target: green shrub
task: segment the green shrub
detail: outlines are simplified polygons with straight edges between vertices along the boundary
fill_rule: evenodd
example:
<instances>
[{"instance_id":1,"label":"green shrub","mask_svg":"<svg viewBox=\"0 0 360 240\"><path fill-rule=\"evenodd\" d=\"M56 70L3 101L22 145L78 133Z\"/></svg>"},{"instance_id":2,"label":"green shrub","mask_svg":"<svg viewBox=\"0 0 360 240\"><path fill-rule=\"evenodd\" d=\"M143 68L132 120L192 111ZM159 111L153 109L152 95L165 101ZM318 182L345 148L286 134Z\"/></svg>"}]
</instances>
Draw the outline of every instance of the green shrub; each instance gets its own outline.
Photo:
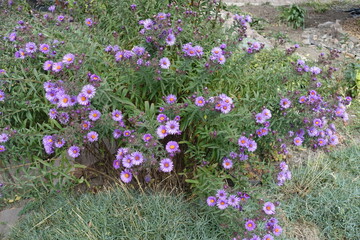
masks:
<instances>
[{"instance_id":1,"label":"green shrub","mask_svg":"<svg viewBox=\"0 0 360 240\"><path fill-rule=\"evenodd\" d=\"M300 27L304 28L305 24L305 18L306 10L301 7L297 5L292 5L288 8L283 8L281 14L280 18L283 22L288 24L288 25L294 27L292 28L296 29Z\"/></svg>"}]
</instances>

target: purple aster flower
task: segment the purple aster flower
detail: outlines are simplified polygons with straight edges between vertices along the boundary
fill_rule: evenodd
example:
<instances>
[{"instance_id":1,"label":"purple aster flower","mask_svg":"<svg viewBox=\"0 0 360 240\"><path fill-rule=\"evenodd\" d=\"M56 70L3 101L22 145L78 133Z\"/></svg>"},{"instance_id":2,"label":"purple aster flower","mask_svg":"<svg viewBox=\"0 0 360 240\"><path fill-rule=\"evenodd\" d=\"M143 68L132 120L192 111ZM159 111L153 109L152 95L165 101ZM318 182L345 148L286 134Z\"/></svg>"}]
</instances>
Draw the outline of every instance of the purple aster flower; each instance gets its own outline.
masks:
<instances>
[{"instance_id":1,"label":"purple aster flower","mask_svg":"<svg viewBox=\"0 0 360 240\"><path fill-rule=\"evenodd\" d=\"M111 115L113 120L116 121L121 121L123 118L122 112L116 109L112 112L112 113Z\"/></svg>"},{"instance_id":2,"label":"purple aster flower","mask_svg":"<svg viewBox=\"0 0 360 240\"><path fill-rule=\"evenodd\" d=\"M317 75L320 74L322 70L320 68L313 66L315 67L311 67L310 70L310 71L313 75Z\"/></svg>"},{"instance_id":3,"label":"purple aster flower","mask_svg":"<svg viewBox=\"0 0 360 240\"><path fill-rule=\"evenodd\" d=\"M66 124L69 122L69 118L70 118L68 113L64 112L62 113L58 116L58 120L61 122L59 123Z\"/></svg>"},{"instance_id":4,"label":"purple aster flower","mask_svg":"<svg viewBox=\"0 0 360 240\"><path fill-rule=\"evenodd\" d=\"M266 234L263 238L262 240L274 240L273 236L269 234Z\"/></svg>"},{"instance_id":5,"label":"purple aster flower","mask_svg":"<svg viewBox=\"0 0 360 240\"><path fill-rule=\"evenodd\" d=\"M4 143L8 141L9 139L9 138L8 134L4 133L3 133L1 134L0 135L0 143Z\"/></svg>"},{"instance_id":6,"label":"purple aster flower","mask_svg":"<svg viewBox=\"0 0 360 240\"><path fill-rule=\"evenodd\" d=\"M153 136L152 135L147 133L148 134L144 134L142 138L144 142L148 142L152 140L153 138Z\"/></svg>"},{"instance_id":7,"label":"purple aster flower","mask_svg":"<svg viewBox=\"0 0 360 240\"><path fill-rule=\"evenodd\" d=\"M165 124L165 127L168 134L178 134L180 132L179 127L179 123L177 121L171 120L169 121Z\"/></svg>"},{"instance_id":8,"label":"purple aster flower","mask_svg":"<svg viewBox=\"0 0 360 240\"><path fill-rule=\"evenodd\" d=\"M68 152L69 156L73 158L77 158L80 154L80 148L74 145L72 146L68 149Z\"/></svg>"},{"instance_id":9,"label":"purple aster flower","mask_svg":"<svg viewBox=\"0 0 360 240\"><path fill-rule=\"evenodd\" d=\"M125 51L118 51L117 53L116 51L115 58L115 59L117 62L125 59L124 52Z\"/></svg>"},{"instance_id":10,"label":"purple aster flower","mask_svg":"<svg viewBox=\"0 0 360 240\"><path fill-rule=\"evenodd\" d=\"M97 110L93 110L91 111L90 111L89 115L89 119L93 121L95 121L99 119L100 119L101 115L101 112Z\"/></svg>"},{"instance_id":11,"label":"purple aster flower","mask_svg":"<svg viewBox=\"0 0 360 240\"><path fill-rule=\"evenodd\" d=\"M231 105L225 102L221 102L220 105L220 111L224 114L225 114L229 113L231 109Z\"/></svg>"},{"instance_id":12,"label":"purple aster flower","mask_svg":"<svg viewBox=\"0 0 360 240\"><path fill-rule=\"evenodd\" d=\"M339 142L338 137L335 135L331 135L329 139L329 144L333 146L338 144Z\"/></svg>"},{"instance_id":13,"label":"purple aster flower","mask_svg":"<svg viewBox=\"0 0 360 240\"><path fill-rule=\"evenodd\" d=\"M313 121L313 125L317 127L322 127L322 120L320 119L314 119Z\"/></svg>"},{"instance_id":14,"label":"purple aster flower","mask_svg":"<svg viewBox=\"0 0 360 240\"><path fill-rule=\"evenodd\" d=\"M91 18L87 18L85 21L85 24L90 27L93 25L93 22Z\"/></svg>"},{"instance_id":15,"label":"purple aster flower","mask_svg":"<svg viewBox=\"0 0 360 240\"><path fill-rule=\"evenodd\" d=\"M223 199L226 199L227 195L226 191L223 189L219 189L216 194L216 197Z\"/></svg>"},{"instance_id":16,"label":"purple aster flower","mask_svg":"<svg viewBox=\"0 0 360 240\"><path fill-rule=\"evenodd\" d=\"M225 169L231 169L233 167L233 163L230 159L226 158L224 158L222 165Z\"/></svg>"},{"instance_id":17,"label":"purple aster flower","mask_svg":"<svg viewBox=\"0 0 360 240\"><path fill-rule=\"evenodd\" d=\"M266 202L263 207L263 211L268 215L276 214L275 213L275 205L271 202Z\"/></svg>"},{"instance_id":18,"label":"purple aster flower","mask_svg":"<svg viewBox=\"0 0 360 240\"><path fill-rule=\"evenodd\" d=\"M299 146L301 145L303 141L302 138L298 137L295 137L293 141L294 143L294 145Z\"/></svg>"},{"instance_id":19,"label":"purple aster flower","mask_svg":"<svg viewBox=\"0 0 360 240\"><path fill-rule=\"evenodd\" d=\"M79 93L79 95L77 95L77 100L78 104L82 105L84 106L89 105L90 101L88 97L83 93L81 93L83 92Z\"/></svg>"},{"instance_id":20,"label":"purple aster flower","mask_svg":"<svg viewBox=\"0 0 360 240\"><path fill-rule=\"evenodd\" d=\"M37 51L37 47L35 43L31 42L27 42L29 43L26 43L25 48L27 53L35 53Z\"/></svg>"},{"instance_id":21,"label":"purple aster flower","mask_svg":"<svg viewBox=\"0 0 360 240\"><path fill-rule=\"evenodd\" d=\"M282 171L287 171L288 170L288 166L285 162L281 162L279 166L280 166L280 169L284 170Z\"/></svg>"},{"instance_id":22,"label":"purple aster flower","mask_svg":"<svg viewBox=\"0 0 360 240\"><path fill-rule=\"evenodd\" d=\"M64 56L62 62L67 65L68 65L74 62L75 56L74 54L69 53L65 55Z\"/></svg>"},{"instance_id":23,"label":"purple aster flower","mask_svg":"<svg viewBox=\"0 0 360 240\"><path fill-rule=\"evenodd\" d=\"M63 63L61 62L56 62L52 64L52 71L55 72L60 72L63 68Z\"/></svg>"},{"instance_id":24,"label":"purple aster flower","mask_svg":"<svg viewBox=\"0 0 360 240\"><path fill-rule=\"evenodd\" d=\"M54 12L56 8L56 6L55 5L51 5L48 9L50 12Z\"/></svg>"},{"instance_id":25,"label":"purple aster flower","mask_svg":"<svg viewBox=\"0 0 360 240\"><path fill-rule=\"evenodd\" d=\"M87 138L89 142L94 142L98 140L98 133L94 131L92 131L87 134Z\"/></svg>"},{"instance_id":26,"label":"purple aster flower","mask_svg":"<svg viewBox=\"0 0 360 240\"><path fill-rule=\"evenodd\" d=\"M18 49L20 50L16 52L15 55L16 58L25 59L25 58L27 55L27 53L23 50L25 49Z\"/></svg>"},{"instance_id":27,"label":"purple aster flower","mask_svg":"<svg viewBox=\"0 0 360 240\"><path fill-rule=\"evenodd\" d=\"M248 155L246 154L241 154L240 153L239 158L240 161L244 161L248 160Z\"/></svg>"},{"instance_id":28,"label":"purple aster flower","mask_svg":"<svg viewBox=\"0 0 360 240\"><path fill-rule=\"evenodd\" d=\"M318 136L318 132L316 128L314 127L310 127L307 131L309 136L314 137L314 136Z\"/></svg>"},{"instance_id":29,"label":"purple aster flower","mask_svg":"<svg viewBox=\"0 0 360 240\"><path fill-rule=\"evenodd\" d=\"M132 178L132 174L129 170L125 170L121 172L120 177L123 182L127 183L131 182Z\"/></svg>"},{"instance_id":30,"label":"purple aster flower","mask_svg":"<svg viewBox=\"0 0 360 240\"><path fill-rule=\"evenodd\" d=\"M53 153L54 153L54 148L51 146L49 146L45 145L44 148L46 153L49 155Z\"/></svg>"},{"instance_id":31,"label":"purple aster flower","mask_svg":"<svg viewBox=\"0 0 360 240\"><path fill-rule=\"evenodd\" d=\"M164 114L159 114L157 117L157 121L160 123L166 122L168 119L168 117Z\"/></svg>"},{"instance_id":32,"label":"purple aster flower","mask_svg":"<svg viewBox=\"0 0 360 240\"><path fill-rule=\"evenodd\" d=\"M133 164L135 165L139 165L143 163L144 162L144 158L141 152L133 152L131 155Z\"/></svg>"},{"instance_id":33,"label":"purple aster flower","mask_svg":"<svg viewBox=\"0 0 360 240\"><path fill-rule=\"evenodd\" d=\"M39 49L41 52L46 54L50 52L50 46L47 44L41 44L39 48Z\"/></svg>"},{"instance_id":34,"label":"purple aster flower","mask_svg":"<svg viewBox=\"0 0 360 240\"><path fill-rule=\"evenodd\" d=\"M5 94L1 89L0 91L0 101L4 101L5 99Z\"/></svg>"},{"instance_id":35,"label":"purple aster flower","mask_svg":"<svg viewBox=\"0 0 360 240\"><path fill-rule=\"evenodd\" d=\"M167 96L166 95L165 100L167 104L172 104L176 102L177 101L177 97L175 95L171 94Z\"/></svg>"},{"instance_id":36,"label":"purple aster flower","mask_svg":"<svg viewBox=\"0 0 360 240\"><path fill-rule=\"evenodd\" d=\"M252 235L254 236L249 240L260 240L262 239L258 236L256 235Z\"/></svg>"},{"instance_id":37,"label":"purple aster flower","mask_svg":"<svg viewBox=\"0 0 360 240\"><path fill-rule=\"evenodd\" d=\"M142 21L142 25L144 26L144 29L149 30L151 29L154 23L151 19L147 19Z\"/></svg>"},{"instance_id":38,"label":"purple aster flower","mask_svg":"<svg viewBox=\"0 0 360 240\"><path fill-rule=\"evenodd\" d=\"M46 146L52 146L54 143L53 137L50 135L45 135L42 140L43 145Z\"/></svg>"},{"instance_id":39,"label":"purple aster flower","mask_svg":"<svg viewBox=\"0 0 360 240\"><path fill-rule=\"evenodd\" d=\"M168 16L164 13L161 12L157 14L157 18L161 20L165 20L167 17Z\"/></svg>"},{"instance_id":40,"label":"purple aster flower","mask_svg":"<svg viewBox=\"0 0 360 240\"><path fill-rule=\"evenodd\" d=\"M45 63L43 65L43 69L46 71L50 71L52 69L53 61L47 60L49 61L45 61Z\"/></svg>"},{"instance_id":41,"label":"purple aster flower","mask_svg":"<svg viewBox=\"0 0 360 240\"><path fill-rule=\"evenodd\" d=\"M61 107L68 107L70 102L70 98L71 98L70 96L66 94L63 94L58 97L59 99L58 106Z\"/></svg>"},{"instance_id":42,"label":"purple aster flower","mask_svg":"<svg viewBox=\"0 0 360 240\"><path fill-rule=\"evenodd\" d=\"M9 34L9 39L8 37L9 41L14 42L16 40L17 34L16 32L13 32Z\"/></svg>"},{"instance_id":43,"label":"purple aster flower","mask_svg":"<svg viewBox=\"0 0 360 240\"><path fill-rule=\"evenodd\" d=\"M254 221L252 220L248 220L245 224L245 226L246 230L251 231L253 231L256 227L256 225Z\"/></svg>"},{"instance_id":44,"label":"purple aster flower","mask_svg":"<svg viewBox=\"0 0 360 240\"><path fill-rule=\"evenodd\" d=\"M327 144L327 140L323 138L319 138L317 141L319 146L325 146Z\"/></svg>"},{"instance_id":45,"label":"purple aster flower","mask_svg":"<svg viewBox=\"0 0 360 240\"><path fill-rule=\"evenodd\" d=\"M228 207L228 203L226 199L221 199L223 198L219 199L218 198L217 204L218 208L222 210L227 208Z\"/></svg>"},{"instance_id":46,"label":"purple aster flower","mask_svg":"<svg viewBox=\"0 0 360 240\"><path fill-rule=\"evenodd\" d=\"M89 130L91 126L91 122L87 121L83 121L81 124L81 129L84 130Z\"/></svg>"},{"instance_id":47,"label":"purple aster flower","mask_svg":"<svg viewBox=\"0 0 360 240\"><path fill-rule=\"evenodd\" d=\"M170 60L168 58L164 57L165 58L161 58L159 62L159 66L163 69L169 69L170 65Z\"/></svg>"},{"instance_id":48,"label":"purple aster flower","mask_svg":"<svg viewBox=\"0 0 360 240\"><path fill-rule=\"evenodd\" d=\"M2 152L6 151L6 147L4 145L0 145L0 152Z\"/></svg>"},{"instance_id":49,"label":"purple aster flower","mask_svg":"<svg viewBox=\"0 0 360 240\"><path fill-rule=\"evenodd\" d=\"M124 56L127 60L128 59L132 58L135 54L134 52L128 50L124 50Z\"/></svg>"},{"instance_id":50,"label":"purple aster flower","mask_svg":"<svg viewBox=\"0 0 360 240\"><path fill-rule=\"evenodd\" d=\"M180 151L179 146L179 144L175 141L169 141L166 145L166 151L169 153L174 153L178 151Z\"/></svg>"},{"instance_id":51,"label":"purple aster flower","mask_svg":"<svg viewBox=\"0 0 360 240\"><path fill-rule=\"evenodd\" d=\"M163 172L171 172L173 169L173 162L168 158L164 158L166 159L162 159L160 162L160 170Z\"/></svg>"},{"instance_id":52,"label":"purple aster flower","mask_svg":"<svg viewBox=\"0 0 360 240\"><path fill-rule=\"evenodd\" d=\"M94 74L93 73L90 77L90 81L93 82L100 82L101 80L101 79L98 75Z\"/></svg>"},{"instance_id":53,"label":"purple aster flower","mask_svg":"<svg viewBox=\"0 0 360 240\"><path fill-rule=\"evenodd\" d=\"M113 135L114 139L117 139L121 137L122 135L122 131L118 129L116 129L113 131Z\"/></svg>"},{"instance_id":54,"label":"purple aster flower","mask_svg":"<svg viewBox=\"0 0 360 240\"><path fill-rule=\"evenodd\" d=\"M253 140L248 140L248 144L247 147L249 152L254 152L257 148L257 143Z\"/></svg>"},{"instance_id":55,"label":"purple aster flower","mask_svg":"<svg viewBox=\"0 0 360 240\"><path fill-rule=\"evenodd\" d=\"M116 159L118 160L122 160L129 151L129 149L127 148L119 148L116 155Z\"/></svg>"},{"instance_id":56,"label":"purple aster flower","mask_svg":"<svg viewBox=\"0 0 360 240\"><path fill-rule=\"evenodd\" d=\"M307 97L305 96L301 96L299 99L299 103L305 103L307 101Z\"/></svg>"},{"instance_id":57,"label":"purple aster flower","mask_svg":"<svg viewBox=\"0 0 360 240\"><path fill-rule=\"evenodd\" d=\"M263 113L257 113L255 116L256 122L262 124L266 121L266 118Z\"/></svg>"},{"instance_id":58,"label":"purple aster flower","mask_svg":"<svg viewBox=\"0 0 360 240\"><path fill-rule=\"evenodd\" d=\"M267 120L271 118L272 117L271 112L269 109L264 109L262 112L263 117Z\"/></svg>"},{"instance_id":59,"label":"purple aster flower","mask_svg":"<svg viewBox=\"0 0 360 240\"><path fill-rule=\"evenodd\" d=\"M203 107L204 106L206 102L204 98L201 96L200 96L196 98L195 101L195 105L201 107Z\"/></svg>"},{"instance_id":60,"label":"purple aster flower","mask_svg":"<svg viewBox=\"0 0 360 240\"><path fill-rule=\"evenodd\" d=\"M60 148L64 146L66 142L65 140L61 138L62 139L58 139L57 142L56 140L54 144L56 148Z\"/></svg>"},{"instance_id":61,"label":"purple aster flower","mask_svg":"<svg viewBox=\"0 0 360 240\"><path fill-rule=\"evenodd\" d=\"M164 125L160 125L157 129L157 131L156 131L159 138L161 139L165 138L168 134L165 126Z\"/></svg>"},{"instance_id":62,"label":"purple aster flower","mask_svg":"<svg viewBox=\"0 0 360 240\"><path fill-rule=\"evenodd\" d=\"M124 138L125 137L127 137L131 136L131 131L129 130L125 130L123 133Z\"/></svg>"},{"instance_id":63,"label":"purple aster flower","mask_svg":"<svg viewBox=\"0 0 360 240\"><path fill-rule=\"evenodd\" d=\"M171 33L172 34L170 34L166 37L166 41L167 45L171 46L175 44L176 39L175 35Z\"/></svg>"},{"instance_id":64,"label":"purple aster flower","mask_svg":"<svg viewBox=\"0 0 360 240\"><path fill-rule=\"evenodd\" d=\"M123 157L122 162L123 166L127 168L130 168L134 165L132 156L129 154L127 154Z\"/></svg>"},{"instance_id":65,"label":"purple aster flower","mask_svg":"<svg viewBox=\"0 0 360 240\"><path fill-rule=\"evenodd\" d=\"M240 202L240 198L235 195L231 195L229 196L227 201L229 205L234 207L238 206Z\"/></svg>"},{"instance_id":66,"label":"purple aster flower","mask_svg":"<svg viewBox=\"0 0 360 240\"><path fill-rule=\"evenodd\" d=\"M90 99L94 97L96 93L96 89L93 85L89 84L84 86L83 87L81 91L81 93L83 93L86 97Z\"/></svg>"},{"instance_id":67,"label":"purple aster flower","mask_svg":"<svg viewBox=\"0 0 360 240\"><path fill-rule=\"evenodd\" d=\"M114 169L119 169L121 164L120 160L115 159L113 162L113 165Z\"/></svg>"},{"instance_id":68,"label":"purple aster flower","mask_svg":"<svg viewBox=\"0 0 360 240\"><path fill-rule=\"evenodd\" d=\"M216 197L212 196L210 196L207 198L207 202L208 206L215 206L217 203Z\"/></svg>"},{"instance_id":69,"label":"purple aster flower","mask_svg":"<svg viewBox=\"0 0 360 240\"><path fill-rule=\"evenodd\" d=\"M282 229L279 225L275 224L273 227L273 233L276 237L277 236L281 235L282 231Z\"/></svg>"},{"instance_id":70,"label":"purple aster flower","mask_svg":"<svg viewBox=\"0 0 360 240\"><path fill-rule=\"evenodd\" d=\"M145 48L143 47L138 46L134 46L132 50L136 55L141 56L145 53Z\"/></svg>"},{"instance_id":71,"label":"purple aster flower","mask_svg":"<svg viewBox=\"0 0 360 240\"><path fill-rule=\"evenodd\" d=\"M57 19L59 22L63 22L65 18L63 15L59 15L57 18Z\"/></svg>"},{"instance_id":72,"label":"purple aster flower","mask_svg":"<svg viewBox=\"0 0 360 240\"><path fill-rule=\"evenodd\" d=\"M226 59L224 55L221 55L217 57L217 59L218 63L222 65L223 64L226 62Z\"/></svg>"},{"instance_id":73,"label":"purple aster flower","mask_svg":"<svg viewBox=\"0 0 360 240\"><path fill-rule=\"evenodd\" d=\"M203 55L203 48L200 46L198 45L193 48L197 56L200 57Z\"/></svg>"},{"instance_id":74,"label":"purple aster flower","mask_svg":"<svg viewBox=\"0 0 360 240\"><path fill-rule=\"evenodd\" d=\"M211 51L212 54L216 56L219 56L223 54L223 53L222 49L218 47L214 47Z\"/></svg>"},{"instance_id":75,"label":"purple aster flower","mask_svg":"<svg viewBox=\"0 0 360 240\"><path fill-rule=\"evenodd\" d=\"M238 145L242 147L247 147L248 145L248 138L244 137L246 136L241 136L238 140Z\"/></svg>"},{"instance_id":76,"label":"purple aster flower","mask_svg":"<svg viewBox=\"0 0 360 240\"><path fill-rule=\"evenodd\" d=\"M280 100L280 106L285 109L289 108L291 104L291 101L289 99L285 98L284 98Z\"/></svg>"}]
</instances>

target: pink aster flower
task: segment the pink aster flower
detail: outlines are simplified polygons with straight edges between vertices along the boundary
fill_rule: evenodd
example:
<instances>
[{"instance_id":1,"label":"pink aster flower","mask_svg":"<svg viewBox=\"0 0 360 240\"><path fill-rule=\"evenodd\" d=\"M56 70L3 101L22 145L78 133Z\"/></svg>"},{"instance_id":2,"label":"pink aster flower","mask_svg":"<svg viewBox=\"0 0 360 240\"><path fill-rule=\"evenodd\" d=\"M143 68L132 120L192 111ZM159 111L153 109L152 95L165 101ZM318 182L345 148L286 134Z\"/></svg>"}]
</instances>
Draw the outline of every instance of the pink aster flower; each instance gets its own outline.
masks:
<instances>
[{"instance_id":1,"label":"pink aster flower","mask_svg":"<svg viewBox=\"0 0 360 240\"><path fill-rule=\"evenodd\" d=\"M97 110L93 110L91 111L90 111L89 115L89 119L93 121L95 121L99 119L100 119L101 115L101 112Z\"/></svg>"},{"instance_id":2,"label":"pink aster flower","mask_svg":"<svg viewBox=\"0 0 360 240\"><path fill-rule=\"evenodd\" d=\"M72 146L68 149L68 152L69 156L73 158L77 158L80 154L80 148L74 145Z\"/></svg>"},{"instance_id":3,"label":"pink aster flower","mask_svg":"<svg viewBox=\"0 0 360 240\"><path fill-rule=\"evenodd\" d=\"M216 197L212 196L210 196L207 198L207 202L208 206L215 206L217 204L217 200Z\"/></svg>"},{"instance_id":4,"label":"pink aster flower","mask_svg":"<svg viewBox=\"0 0 360 240\"><path fill-rule=\"evenodd\" d=\"M169 153L174 153L178 151L180 151L179 148L179 144L175 141L169 141L166 145L166 151Z\"/></svg>"},{"instance_id":5,"label":"pink aster flower","mask_svg":"<svg viewBox=\"0 0 360 240\"><path fill-rule=\"evenodd\" d=\"M159 62L159 66L163 69L169 69L170 65L170 60L168 58L164 57L165 58L161 58Z\"/></svg>"},{"instance_id":6,"label":"pink aster flower","mask_svg":"<svg viewBox=\"0 0 360 240\"><path fill-rule=\"evenodd\" d=\"M253 231L256 227L256 225L254 221L252 220L248 220L245 224L245 226L246 230L251 231Z\"/></svg>"},{"instance_id":7,"label":"pink aster flower","mask_svg":"<svg viewBox=\"0 0 360 240\"><path fill-rule=\"evenodd\" d=\"M81 91L81 93L83 93L86 97L90 99L94 97L96 93L96 89L93 85L89 84L84 86L83 87Z\"/></svg>"},{"instance_id":8,"label":"pink aster flower","mask_svg":"<svg viewBox=\"0 0 360 240\"><path fill-rule=\"evenodd\" d=\"M163 159L160 162L160 170L163 172L171 172L173 169L173 163L171 159L167 158Z\"/></svg>"},{"instance_id":9,"label":"pink aster flower","mask_svg":"<svg viewBox=\"0 0 360 240\"><path fill-rule=\"evenodd\" d=\"M130 183L132 179L132 174L129 170L125 170L121 172L120 177L122 181L126 183Z\"/></svg>"},{"instance_id":10,"label":"pink aster flower","mask_svg":"<svg viewBox=\"0 0 360 240\"><path fill-rule=\"evenodd\" d=\"M222 166L226 169L231 169L233 167L233 163L230 159L226 158L223 160Z\"/></svg>"},{"instance_id":11,"label":"pink aster flower","mask_svg":"<svg viewBox=\"0 0 360 240\"><path fill-rule=\"evenodd\" d=\"M275 213L275 205L271 202L266 202L263 207L263 211L268 215L276 214Z\"/></svg>"},{"instance_id":12,"label":"pink aster flower","mask_svg":"<svg viewBox=\"0 0 360 240\"><path fill-rule=\"evenodd\" d=\"M74 62L75 56L74 54L69 53L67 54L63 57L63 58L62 62L67 65L68 65Z\"/></svg>"},{"instance_id":13,"label":"pink aster flower","mask_svg":"<svg viewBox=\"0 0 360 240\"><path fill-rule=\"evenodd\" d=\"M89 142L94 142L98 140L98 133L94 131L92 131L87 134L87 138Z\"/></svg>"}]
</instances>

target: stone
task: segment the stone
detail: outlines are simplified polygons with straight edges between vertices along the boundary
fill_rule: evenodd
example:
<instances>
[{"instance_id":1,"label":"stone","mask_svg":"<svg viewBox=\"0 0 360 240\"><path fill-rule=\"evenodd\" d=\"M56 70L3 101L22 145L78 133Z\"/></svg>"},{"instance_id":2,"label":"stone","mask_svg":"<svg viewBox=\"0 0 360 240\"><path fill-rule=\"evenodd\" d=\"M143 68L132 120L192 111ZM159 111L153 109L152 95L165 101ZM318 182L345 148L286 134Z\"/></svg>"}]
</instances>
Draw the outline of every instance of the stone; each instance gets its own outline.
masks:
<instances>
[{"instance_id":1,"label":"stone","mask_svg":"<svg viewBox=\"0 0 360 240\"><path fill-rule=\"evenodd\" d=\"M0 237L3 236L6 238L7 234L8 236L10 232L12 227L14 227L15 224L19 218L18 213L23 209L21 208L10 208L12 209L7 209L0 212Z\"/></svg>"},{"instance_id":2,"label":"stone","mask_svg":"<svg viewBox=\"0 0 360 240\"><path fill-rule=\"evenodd\" d=\"M312 39L315 40L319 39L318 38L318 36L317 35L313 35Z\"/></svg>"},{"instance_id":3,"label":"stone","mask_svg":"<svg viewBox=\"0 0 360 240\"><path fill-rule=\"evenodd\" d=\"M310 45L311 43L309 38L305 39L302 41L303 44Z\"/></svg>"},{"instance_id":4,"label":"stone","mask_svg":"<svg viewBox=\"0 0 360 240\"><path fill-rule=\"evenodd\" d=\"M329 21L318 25L318 28L329 28L335 23L333 22Z\"/></svg>"}]
</instances>

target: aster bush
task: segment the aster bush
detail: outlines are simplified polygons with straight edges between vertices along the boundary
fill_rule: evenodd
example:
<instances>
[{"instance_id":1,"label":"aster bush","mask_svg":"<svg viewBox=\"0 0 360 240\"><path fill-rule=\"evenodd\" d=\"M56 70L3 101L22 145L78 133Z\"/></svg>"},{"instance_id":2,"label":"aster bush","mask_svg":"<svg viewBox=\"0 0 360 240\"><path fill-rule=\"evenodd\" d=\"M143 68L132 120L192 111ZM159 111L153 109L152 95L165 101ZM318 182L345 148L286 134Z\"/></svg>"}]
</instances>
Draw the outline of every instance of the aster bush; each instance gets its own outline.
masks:
<instances>
[{"instance_id":1,"label":"aster bush","mask_svg":"<svg viewBox=\"0 0 360 240\"><path fill-rule=\"evenodd\" d=\"M0 106L2 110L1 123L6 127L1 134L4 143L8 136L17 135L17 142L11 139L10 146L0 145L2 166L30 164L47 172L45 188L55 190L53 176L61 176L65 179L76 180L74 168L85 167L76 164L89 156L96 159L97 164L87 168L118 179L124 184L133 184L138 187L165 182L169 175L183 186L190 186L192 193L202 200L208 198L208 206L216 205L220 210L229 211L230 233L240 222L247 231L233 234L236 239L246 236L258 226L263 226L259 234L265 236L272 233L276 236L281 233L281 225L269 218L275 206L270 200L266 203L251 191L253 206L245 212L240 202L252 185L272 182L272 174L277 176L277 184L282 185L292 177L286 161L274 164L274 160L285 160L293 147L330 150L341 141L335 124L348 120L347 108L353 99L345 96L347 89L338 84L337 68L333 65L340 53L336 50L320 55L317 63L307 62L293 54L299 46L295 45L285 51L264 49L266 45L246 38L251 16L236 15L220 15L222 1L176 1L165 4L161 1L120 1L84 1L76 5L74 1L63 6L50 6L47 12L34 12L31 18L25 18L20 14L27 8L18 4L0 13L13 18L2 32L1 48L4 60L1 64ZM213 191L229 187L229 198L209 196ZM224 31L224 21L231 21L231 27ZM57 166L59 158L64 165ZM277 173L269 171L278 167Z\"/></svg>"}]
</instances>

